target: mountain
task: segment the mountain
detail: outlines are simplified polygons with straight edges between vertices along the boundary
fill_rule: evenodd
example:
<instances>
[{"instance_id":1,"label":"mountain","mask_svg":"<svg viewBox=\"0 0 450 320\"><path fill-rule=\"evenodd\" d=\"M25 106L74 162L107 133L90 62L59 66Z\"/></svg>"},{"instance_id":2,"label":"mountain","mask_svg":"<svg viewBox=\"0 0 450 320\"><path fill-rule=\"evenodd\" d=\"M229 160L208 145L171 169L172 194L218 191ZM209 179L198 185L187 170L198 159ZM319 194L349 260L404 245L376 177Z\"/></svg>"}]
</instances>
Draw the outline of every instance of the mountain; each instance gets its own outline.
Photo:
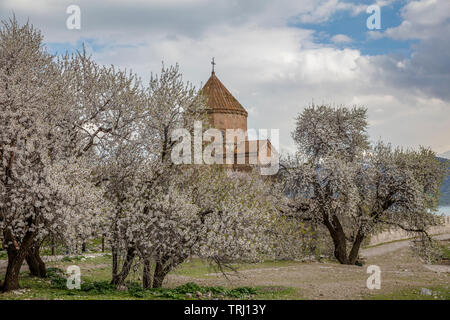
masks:
<instances>
[{"instance_id":1,"label":"mountain","mask_svg":"<svg viewBox=\"0 0 450 320\"><path fill-rule=\"evenodd\" d=\"M444 180L443 184L441 188L441 196L439 204L441 206L450 206L450 174L448 174ZM448 168L450 169L450 160L444 158L438 157L439 160L448 164Z\"/></svg>"},{"instance_id":2,"label":"mountain","mask_svg":"<svg viewBox=\"0 0 450 320\"><path fill-rule=\"evenodd\" d=\"M441 158L450 159L450 150L441 154L436 155Z\"/></svg>"}]
</instances>

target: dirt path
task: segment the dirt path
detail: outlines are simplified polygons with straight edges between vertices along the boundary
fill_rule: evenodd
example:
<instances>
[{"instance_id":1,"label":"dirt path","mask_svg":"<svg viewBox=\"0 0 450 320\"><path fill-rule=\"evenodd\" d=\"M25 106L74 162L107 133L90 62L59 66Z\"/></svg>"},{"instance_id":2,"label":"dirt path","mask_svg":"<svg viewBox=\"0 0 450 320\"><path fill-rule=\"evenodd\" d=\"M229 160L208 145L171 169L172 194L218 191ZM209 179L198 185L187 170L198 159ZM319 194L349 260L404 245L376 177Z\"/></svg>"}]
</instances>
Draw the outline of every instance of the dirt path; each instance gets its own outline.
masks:
<instances>
[{"instance_id":1,"label":"dirt path","mask_svg":"<svg viewBox=\"0 0 450 320\"><path fill-rule=\"evenodd\" d=\"M412 241L406 240L403 241L398 241L390 243L383 244L373 247L361 250L361 255L365 257L370 257L382 255L393 251L400 250L398 249L409 247ZM434 239L439 240L445 240L450 239L450 234L442 234L444 235L433 236Z\"/></svg>"},{"instance_id":2,"label":"dirt path","mask_svg":"<svg viewBox=\"0 0 450 320\"><path fill-rule=\"evenodd\" d=\"M174 286L191 281L206 285L241 286L259 286L292 287L297 289L299 298L318 299L361 299L376 294L390 293L402 288L429 287L446 285L450 287L450 273L444 269L434 266L429 267L412 255L409 246L409 241L400 241L362 250L363 255L368 258L364 267L342 265L330 263L299 263L288 267L270 268L263 268L240 271L237 275L230 275L231 281L227 281L223 276L216 274L207 279L176 276L170 275L165 285ZM369 275L366 267L370 265L376 265L381 268L381 290L369 290L365 284ZM439 236L438 239L450 239L450 234Z\"/></svg>"}]
</instances>

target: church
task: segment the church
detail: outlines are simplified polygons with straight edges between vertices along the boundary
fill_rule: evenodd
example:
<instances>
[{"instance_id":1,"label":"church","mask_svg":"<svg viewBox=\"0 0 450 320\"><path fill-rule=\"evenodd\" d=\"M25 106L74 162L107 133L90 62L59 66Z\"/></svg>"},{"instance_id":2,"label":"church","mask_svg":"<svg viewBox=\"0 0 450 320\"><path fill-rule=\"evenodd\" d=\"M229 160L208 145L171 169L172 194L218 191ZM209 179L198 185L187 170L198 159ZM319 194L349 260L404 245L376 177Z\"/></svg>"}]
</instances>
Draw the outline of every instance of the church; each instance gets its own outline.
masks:
<instances>
[{"instance_id":1,"label":"church","mask_svg":"<svg viewBox=\"0 0 450 320\"><path fill-rule=\"evenodd\" d=\"M216 75L214 66L215 64L213 57L212 64L212 72L210 77L200 92L205 98L208 109L208 117L211 127L222 131L223 140L227 142L223 145L224 150L223 154L225 160L226 148L232 148L234 159L233 163L222 161L229 171L233 171L246 172L251 171L253 167L266 167L273 164L275 157L278 165L278 156L277 152L268 139L262 140L248 140L247 125L248 112L221 82ZM242 130L245 136L241 141L233 139L231 145L227 139L227 130Z\"/></svg>"}]
</instances>

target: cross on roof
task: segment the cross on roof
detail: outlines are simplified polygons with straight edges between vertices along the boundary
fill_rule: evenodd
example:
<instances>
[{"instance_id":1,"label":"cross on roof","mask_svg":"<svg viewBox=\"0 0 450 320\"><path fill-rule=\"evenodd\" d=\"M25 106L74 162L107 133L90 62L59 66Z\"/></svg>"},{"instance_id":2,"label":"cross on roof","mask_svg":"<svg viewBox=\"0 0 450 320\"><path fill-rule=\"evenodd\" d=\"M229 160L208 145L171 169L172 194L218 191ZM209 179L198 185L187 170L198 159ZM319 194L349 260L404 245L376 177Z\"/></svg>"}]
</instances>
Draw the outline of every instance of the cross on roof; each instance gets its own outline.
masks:
<instances>
[{"instance_id":1,"label":"cross on roof","mask_svg":"<svg viewBox=\"0 0 450 320\"><path fill-rule=\"evenodd\" d=\"M215 72L215 67L216 63L215 62L215 58L213 57L211 62L212 66L212 74L216 73Z\"/></svg>"}]
</instances>

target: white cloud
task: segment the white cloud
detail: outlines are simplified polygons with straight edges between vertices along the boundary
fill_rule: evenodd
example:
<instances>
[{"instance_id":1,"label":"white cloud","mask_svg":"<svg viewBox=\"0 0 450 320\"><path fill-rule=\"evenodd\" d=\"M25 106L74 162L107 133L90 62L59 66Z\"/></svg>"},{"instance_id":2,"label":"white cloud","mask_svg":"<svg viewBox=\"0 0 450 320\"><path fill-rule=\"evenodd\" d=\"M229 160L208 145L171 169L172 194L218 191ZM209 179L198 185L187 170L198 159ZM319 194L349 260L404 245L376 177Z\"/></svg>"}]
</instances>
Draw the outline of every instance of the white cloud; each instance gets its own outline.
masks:
<instances>
[{"instance_id":1,"label":"white cloud","mask_svg":"<svg viewBox=\"0 0 450 320\"><path fill-rule=\"evenodd\" d=\"M339 12L349 12L353 16L359 15L360 13L365 12L369 4L356 4L352 2L339 0L317 0L314 5L307 8L306 7L307 11L298 15L296 20L301 23L312 24L317 24L325 22L331 19L333 15ZM389 6L394 2L399 0L378 0L373 3L380 7Z\"/></svg>"},{"instance_id":2,"label":"white cloud","mask_svg":"<svg viewBox=\"0 0 450 320\"><path fill-rule=\"evenodd\" d=\"M350 43L354 41L348 36L343 34L336 34L338 35L334 35L331 39L332 42L338 44L346 43Z\"/></svg>"},{"instance_id":3,"label":"white cloud","mask_svg":"<svg viewBox=\"0 0 450 320\"><path fill-rule=\"evenodd\" d=\"M388 29L385 31L386 35L394 39L428 39L431 37L439 37L443 35L448 35L450 30L450 1L446 0L419 0L409 2L402 8L401 13L403 20L400 26Z\"/></svg>"},{"instance_id":4,"label":"white cloud","mask_svg":"<svg viewBox=\"0 0 450 320\"><path fill-rule=\"evenodd\" d=\"M439 86L432 83L430 89L420 83L414 83L414 64L408 59L399 60L394 57L381 56L375 57L364 56L356 49L338 49L315 43L312 32L294 28L276 27L241 26L215 28L204 34L202 38L195 39L185 36L175 38L155 37L148 38L146 44L135 48L125 48L95 53L95 58L104 63L112 63L132 68L145 76L151 71L158 71L162 58L168 63L180 63L186 79L190 79L197 85L208 80L210 69L209 60L213 55L217 61L216 71L218 76L249 112L249 128L281 128L281 147L292 150L290 135L296 114L313 101L319 103L354 105L363 105L369 108L370 134L374 140L381 138L392 143L405 146L430 145L440 151L450 149L448 130L450 124L449 101L437 98L433 91Z\"/></svg>"},{"instance_id":5,"label":"white cloud","mask_svg":"<svg viewBox=\"0 0 450 320\"><path fill-rule=\"evenodd\" d=\"M93 52L95 59L105 64L114 64L124 68L132 69L144 78L148 78L151 71L158 72L162 60L167 64L179 63L185 78L198 86L207 81L210 73L210 58L215 56L217 75L249 112L249 128L279 128L282 148L292 150L293 146L290 133L294 125L294 117L310 102L368 106L371 137L406 146L430 145L440 152L450 150L450 108L448 47L444 41L428 42L422 39L411 58L383 55L373 57L362 55L359 50L345 48L341 49L318 42L314 31L288 27L286 22L293 16L309 15L317 21L329 20L335 10L353 10L358 13L358 8L339 1L317 1L313 0L295 1L282 0L278 2L263 0L216 2L216 0L164 1L151 1L135 0L125 3L115 0L105 3L98 0L78 1L82 11L82 32L71 32L65 29L65 7L75 1L46 0L47 13L30 9L10 0L0 5L0 13L13 9L23 18L29 15L31 21L44 29L44 35L52 41L65 42L86 38L94 39L94 44L102 44L105 48ZM346 44L345 35L334 36L335 43ZM403 10L406 19L412 9L408 7ZM385 1L380 5L389 5L392 1Z\"/></svg>"},{"instance_id":6,"label":"white cloud","mask_svg":"<svg viewBox=\"0 0 450 320\"><path fill-rule=\"evenodd\" d=\"M312 7L305 13L300 14L297 18L299 22L304 23L322 23L330 19L332 15L339 11L349 11L352 15L356 15L364 11L368 7L365 5L356 5L352 3L335 0L321 0L317 1L313 7Z\"/></svg>"},{"instance_id":7,"label":"white cloud","mask_svg":"<svg viewBox=\"0 0 450 320\"><path fill-rule=\"evenodd\" d=\"M287 19L306 12L316 5L316 0L280 0L276 1L270 0L223 1L211 0L107 0L50 0L34 1L20 0L1 0L0 5L0 17L5 18L13 11L21 21L26 21L27 17L32 17L33 23L45 33L47 42L74 42L80 38L100 38L105 41L135 42L151 33L182 34L191 37L200 37L212 27L223 26L259 25L272 26L278 26L285 25ZM65 22L67 18L66 9L71 4L77 4L81 9L82 19L81 30L76 32L67 30Z\"/></svg>"}]
</instances>

